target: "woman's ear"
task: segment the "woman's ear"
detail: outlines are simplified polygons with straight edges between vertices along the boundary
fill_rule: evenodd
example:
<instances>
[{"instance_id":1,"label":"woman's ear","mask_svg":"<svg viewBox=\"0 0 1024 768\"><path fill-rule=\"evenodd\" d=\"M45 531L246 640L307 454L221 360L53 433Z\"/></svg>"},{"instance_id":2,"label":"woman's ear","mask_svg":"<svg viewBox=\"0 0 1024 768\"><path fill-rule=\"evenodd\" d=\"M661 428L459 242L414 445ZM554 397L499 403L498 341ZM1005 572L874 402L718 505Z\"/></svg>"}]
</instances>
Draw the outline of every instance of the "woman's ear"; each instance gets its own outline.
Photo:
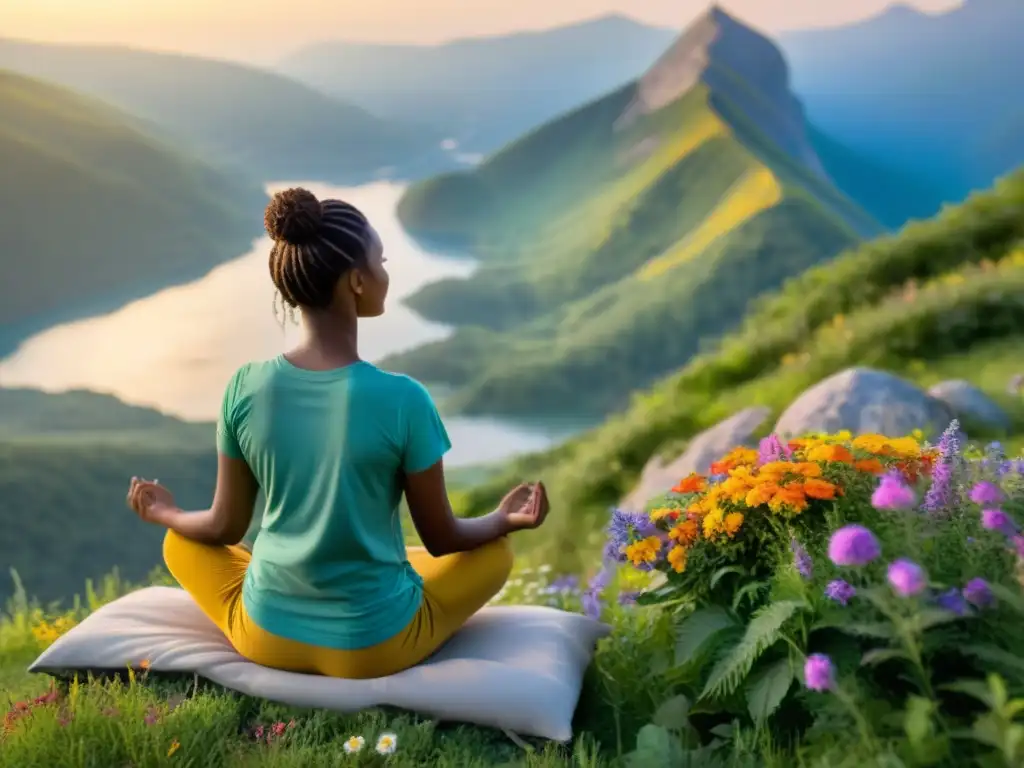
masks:
<instances>
[{"instance_id":1,"label":"woman's ear","mask_svg":"<svg viewBox=\"0 0 1024 768\"><path fill-rule=\"evenodd\" d=\"M364 282L362 274L358 268L349 269L348 276L349 286L354 295L360 296L364 291Z\"/></svg>"}]
</instances>

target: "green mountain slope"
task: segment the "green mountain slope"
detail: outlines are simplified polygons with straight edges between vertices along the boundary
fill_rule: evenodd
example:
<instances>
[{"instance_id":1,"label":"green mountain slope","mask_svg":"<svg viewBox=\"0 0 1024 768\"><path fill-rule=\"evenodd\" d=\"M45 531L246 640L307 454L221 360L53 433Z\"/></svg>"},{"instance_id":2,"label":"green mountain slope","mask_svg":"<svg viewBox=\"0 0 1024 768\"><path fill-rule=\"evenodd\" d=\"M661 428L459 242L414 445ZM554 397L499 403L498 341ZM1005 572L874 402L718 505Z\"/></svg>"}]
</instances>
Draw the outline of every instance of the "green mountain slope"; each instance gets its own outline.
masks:
<instances>
[{"instance_id":1,"label":"green mountain slope","mask_svg":"<svg viewBox=\"0 0 1024 768\"><path fill-rule=\"evenodd\" d=\"M51 320L90 311L108 300L122 300L158 286L198 276L216 264L244 253L259 230L259 215L266 198L258 187L243 185L149 136L133 119L101 103L44 82L0 70L0 253L3 275L0 291L0 354L19 336Z\"/></svg>"},{"instance_id":2,"label":"green mountain slope","mask_svg":"<svg viewBox=\"0 0 1024 768\"><path fill-rule=\"evenodd\" d=\"M129 406L109 396L85 392L47 394L31 390L0 388L0 527L5 533L0 538L0 603L13 594L14 584L7 569L16 570L28 593L48 602L79 592L86 579L100 579L115 568L129 580L142 580L160 561L162 531L139 521L125 505L124 498L131 475L157 478L169 485L184 508L198 509L211 503L216 469L212 424L189 424L148 409Z\"/></svg>"},{"instance_id":3,"label":"green mountain slope","mask_svg":"<svg viewBox=\"0 0 1024 768\"><path fill-rule=\"evenodd\" d=\"M343 183L363 181L384 166L401 166L405 171L429 170L439 138L419 129L407 128L376 118L365 111L278 74L230 62L115 47L57 45L0 39L0 67L56 82L115 105L147 121L167 137L215 163L235 166L259 181L302 179Z\"/></svg>"},{"instance_id":4,"label":"green mountain slope","mask_svg":"<svg viewBox=\"0 0 1024 768\"><path fill-rule=\"evenodd\" d=\"M866 243L787 282L781 290L758 301L736 332L649 390L634 397L630 407L593 430L553 450L523 458L468 495L466 504L475 513L488 511L510 485L528 476L544 478L561 513L535 542L547 559L564 560L578 557L606 520L607 510L632 488L645 462L661 449L684 446L687 439L748 405L767 404L777 416L801 391L827 376L853 365L868 365L895 371L926 386L946 378L965 378L979 384L1014 417L1012 446L1024 445L1024 400L1005 391L1011 376L1024 372L1024 172L1022 168L990 190L948 209L934 219L909 225L896 235Z\"/></svg>"},{"instance_id":5,"label":"green mountain slope","mask_svg":"<svg viewBox=\"0 0 1024 768\"><path fill-rule=\"evenodd\" d=\"M738 322L750 300L881 227L830 184L807 137L800 106L788 91L785 62L769 41L715 8L690 28L641 79L540 128L490 158L475 171L438 177L410 189L398 208L404 224L418 237L468 248L485 262L468 280L449 280L426 287L408 303L425 317L460 327L451 338L388 359L384 364L456 390L451 406L470 413L601 415L625 404L629 393L682 364L706 342Z\"/></svg>"}]
</instances>

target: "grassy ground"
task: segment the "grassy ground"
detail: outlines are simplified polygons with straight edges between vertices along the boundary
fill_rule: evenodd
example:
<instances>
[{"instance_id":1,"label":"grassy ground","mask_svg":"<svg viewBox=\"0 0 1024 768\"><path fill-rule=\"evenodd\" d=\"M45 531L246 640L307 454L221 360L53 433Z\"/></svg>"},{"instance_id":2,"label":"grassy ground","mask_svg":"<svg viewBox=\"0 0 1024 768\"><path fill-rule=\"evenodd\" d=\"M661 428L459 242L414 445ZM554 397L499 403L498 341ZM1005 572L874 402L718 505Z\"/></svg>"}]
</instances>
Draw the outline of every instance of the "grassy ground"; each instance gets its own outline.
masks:
<instances>
[{"instance_id":1,"label":"grassy ground","mask_svg":"<svg viewBox=\"0 0 1024 768\"><path fill-rule=\"evenodd\" d=\"M398 747L386 764L397 766L437 766L465 768L498 765L549 766L573 765L582 768L610 765L633 748L636 733L664 698L667 685L650 661L672 647L665 626L635 607L612 607L613 640L603 641L587 678L575 726L578 737L571 745L559 745L512 738L494 729L441 725L406 713L374 710L354 716L302 711L236 695L198 681L165 679L143 672L123 680L89 680L71 688L60 701L34 706L31 716L18 719L0 739L0 767L13 768L64 766L229 766L270 765L278 766L379 765L385 761L374 749L380 734L395 734ZM113 577L86 596L76 610L56 615L34 608L21 599L12 602L0 619L0 711L13 711L17 703L47 695L52 682L47 676L26 674L26 667L54 637L89 611L128 589ZM580 604L574 594L548 594L554 574L520 568L497 602L541 602L577 610ZM359 756L346 754L343 743L352 736L363 736L367 744Z\"/></svg>"}]
</instances>

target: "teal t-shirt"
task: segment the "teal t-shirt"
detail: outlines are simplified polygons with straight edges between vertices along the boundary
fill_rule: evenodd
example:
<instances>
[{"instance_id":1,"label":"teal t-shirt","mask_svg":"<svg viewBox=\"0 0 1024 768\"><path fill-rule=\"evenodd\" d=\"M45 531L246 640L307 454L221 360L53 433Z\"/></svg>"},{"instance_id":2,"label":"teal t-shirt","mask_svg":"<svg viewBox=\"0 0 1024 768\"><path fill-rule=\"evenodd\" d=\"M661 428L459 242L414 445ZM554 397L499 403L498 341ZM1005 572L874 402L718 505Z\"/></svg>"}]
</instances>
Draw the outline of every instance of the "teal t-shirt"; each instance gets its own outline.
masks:
<instances>
[{"instance_id":1,"label":"teal t-shirt","mask_svg":"<svg viewBox=\"0 0 1024 768\"><path fill-rule=\"evenodd\" d=\"M386 372L364 361L331 372L297 369L280 356L270 361L245 365L234 375L226 391L217 430L219 452L247 462L266 496L266 506L243 587L244 606L251 619L268 633L327 648L356 649L372 646L399 633L414 617L422 601L422 580L408 562L399 511L402 489L400 474L421 472L438 462L450 447L449 438L427 389L410 377Z\"/></svg>"}]
</instances>

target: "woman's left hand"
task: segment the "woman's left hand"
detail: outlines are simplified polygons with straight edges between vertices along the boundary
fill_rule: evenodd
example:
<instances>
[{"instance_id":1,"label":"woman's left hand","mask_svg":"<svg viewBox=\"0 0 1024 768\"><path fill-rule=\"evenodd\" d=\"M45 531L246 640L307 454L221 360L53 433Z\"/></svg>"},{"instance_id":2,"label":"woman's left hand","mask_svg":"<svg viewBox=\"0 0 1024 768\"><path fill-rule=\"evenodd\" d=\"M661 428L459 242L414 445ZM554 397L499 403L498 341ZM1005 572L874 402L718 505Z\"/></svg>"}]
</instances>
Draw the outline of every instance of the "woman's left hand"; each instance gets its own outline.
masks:
<instances>
[{"instance_id":1,"label":"woman's left hand","mask_svg":"<svg viewBox=\"0 0 1024 768\"><path fill-rule=\"evenodd\" d=\"M144 522L166 525L169 518L179 511L169 490L158 482L133 477L126 499L128 505Z\"/></svg>"}]
</instances>

